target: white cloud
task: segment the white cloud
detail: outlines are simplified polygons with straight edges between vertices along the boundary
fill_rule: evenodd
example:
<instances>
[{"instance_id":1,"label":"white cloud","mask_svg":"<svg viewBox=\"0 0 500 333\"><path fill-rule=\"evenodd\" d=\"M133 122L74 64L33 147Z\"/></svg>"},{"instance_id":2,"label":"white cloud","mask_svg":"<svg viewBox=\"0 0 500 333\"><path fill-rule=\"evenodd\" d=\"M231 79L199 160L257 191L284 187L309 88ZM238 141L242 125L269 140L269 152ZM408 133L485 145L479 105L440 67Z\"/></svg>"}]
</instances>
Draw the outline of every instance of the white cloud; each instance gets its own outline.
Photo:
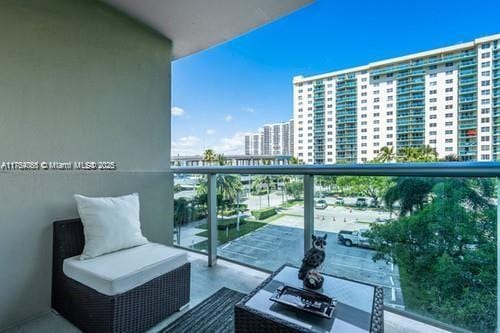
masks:
<instances>
[{"instance_id":1,"label":"white cloud","mask_svg":"<svg viewBox=\"0 0 500 333\"><path fill-rule=\"evenodd\" d=\"M251 107L247 106L245 107L242 108L242 109L244 112L253 113L255 112L255 109Z\"/></svg>"},{"instance_id":2,"label":"white cloud","mask_svg":"<svg viewBox=\"0 0 500 333\"><path fill-rule=\"evenodd\" d=\"M226 115L224 119L226 120L224 121L231 122L229 121L233 120L233 116L229 114L227 115Z\"/></svg>"},{"instance_id":3,"label":"white cloud","mask_svg":"<svg viewBox=\"0 0 500 333\"><path fill-rule=\"evenodd\" d=\"M244 150L245 132L237 132L231 137L221 138L218 143L213 149L218 153L222 153L227 155L234 154L244 154Z\"/></svg>"},{"instance_id":4,"label":"white cloud","mask_svg":"<svg viewBox=\"0 0 500 333\"><path fill-rule=\"evenodd\" d=\"M202 140L198 137L193 135L182 137L176 140L173 140L171 146L172 156L177 156L202 155L205 149L212 149L217 153L222 153L226 155L240 155L244 154L244 144L245 132L238 132L229 137L225 137L218 139L213 138L214 143L210 144L206 142L208 140Z\"/></svg>"},{"instance_id":5,"label":"white cloud","mask_svg":"<svg viewBox=\"0 0 500 333\"><path fill-rule=\"evenodd\" d=\"M172 155L195 155L200 154L201 150L202 150L201 141L198 137L194 136L185 136L187 137L182 137L177 140L172 141L171 147Z\"/></svg>"},{"instance_id":6,"label":"white cloud","mask_svg":"<svg viewBox=\"0 0 500 333\"><path fill-rule=\"evenodd\" d=\"M210 128L206 130L206 134L209 135L214 135L216 133L215 129Z\"/></svg>"},{"instance_id":7,"label":"white cloud","mask_svg":"<svg viewBox=\"0 0 500 333\"><path fill-rule=\"evenodd\" d=\"M174 117L182 117L182 116L186 115L186 113L184 109L176 106L173 106L171 109L171 116Z\"/></svg>"}]
</instances>

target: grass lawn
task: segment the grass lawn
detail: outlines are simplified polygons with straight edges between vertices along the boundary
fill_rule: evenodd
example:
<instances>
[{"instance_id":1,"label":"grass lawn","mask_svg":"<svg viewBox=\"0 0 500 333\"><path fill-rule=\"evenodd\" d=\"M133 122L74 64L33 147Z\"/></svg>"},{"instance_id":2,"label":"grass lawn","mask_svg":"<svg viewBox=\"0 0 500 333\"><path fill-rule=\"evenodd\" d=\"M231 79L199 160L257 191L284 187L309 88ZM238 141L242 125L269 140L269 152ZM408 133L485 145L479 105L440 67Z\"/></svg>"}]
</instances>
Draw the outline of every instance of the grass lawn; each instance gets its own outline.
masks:
<instances>
[{"instance_id":1,"label":"grass lawn","mask_svg":"<svg viewBox=\"0 0 500 333\"><path fill-rule=\"evenodd\" d=\"M288 201L284 203L279 206L281 208L290 208L294 206L301 205L305 204L303 200L288 200Z\"/></svg>"},{"instance_id":2,"label":"grass lawn","mask_svg":"<svg viewBox=\"0 0 500 333\"><path fill-rule=\"evenodd\" d=\"M221 245L231 241L244 235L250 233L283 216L282 214L277 214L264 220L256 221L258 220L251 220L240 218L240 229L238 232L235 227L230 227L226 229L217 231L218 233L217 239L218 241L218 245ZM198 250L206 251L208 247L208 241L204 241L194 245L194 248ZM205 231L198 233L197 236L208 237L208 226L206 223L199 226L198 228L205 229ZM237 220L234 218L228 219L220 220L217 223L230 224Z\"/></svg>"}]
</instances>

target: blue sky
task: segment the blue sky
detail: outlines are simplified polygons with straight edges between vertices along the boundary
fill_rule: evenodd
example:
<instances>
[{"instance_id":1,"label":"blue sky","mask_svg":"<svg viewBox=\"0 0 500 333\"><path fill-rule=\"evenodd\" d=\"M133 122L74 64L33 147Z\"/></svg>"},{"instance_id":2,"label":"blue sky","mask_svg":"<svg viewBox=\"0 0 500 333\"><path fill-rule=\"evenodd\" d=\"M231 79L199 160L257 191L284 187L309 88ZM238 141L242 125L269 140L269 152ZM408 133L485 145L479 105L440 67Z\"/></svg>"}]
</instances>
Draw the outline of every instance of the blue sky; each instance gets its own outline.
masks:
<instances>
[{"instance_id":1,"label":"blue sky","mask_svg":"<svg viewBox=\"0 0 500 333\"><path fill-rule=\"evenodd\" d=\"M243 133L256 130L266 123L285 121L292 118L292 78L296 75L311 75L361 65L375 61L469 41L479 37L500 33L500 1L485 0L477 1L448 0L398 1L393 0L355 1L318 0L313 4L238 38L213 48L173 62L172 107L172 154L198 154L208 147L227 154L243 152Z\"/></svg>"}]
</instances>

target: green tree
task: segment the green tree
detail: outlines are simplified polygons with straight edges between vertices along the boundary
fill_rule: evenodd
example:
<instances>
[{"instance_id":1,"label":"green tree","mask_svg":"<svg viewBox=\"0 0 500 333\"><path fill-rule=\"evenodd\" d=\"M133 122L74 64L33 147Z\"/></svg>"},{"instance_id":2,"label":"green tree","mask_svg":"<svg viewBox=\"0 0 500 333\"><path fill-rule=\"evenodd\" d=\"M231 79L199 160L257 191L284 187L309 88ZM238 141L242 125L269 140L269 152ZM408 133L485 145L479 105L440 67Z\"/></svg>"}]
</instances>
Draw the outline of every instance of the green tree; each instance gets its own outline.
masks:
<instances>
[{"instance_id":1,"label":"green tree","mask_svg":"<svg viewBox=\"0 0 500 333\"><path fill-rule=\"evenodd\" d=\"M443 161L449 162L453 162L460 161L460 159L457 155L453 154L448 154L450 155L446 155L442 160Z\"/></svg>"},{"instance_id":2,"label":"green tree","mask_svg":"<svg viewBox=\"0 0 500 333\"><path fill-rule=\"evenodd\" d=\"M225 175L219 174L216 179L217 197L217 206L221 211L222 219L223 217L223 211L227 208L233 206L242 188L241 178L237 175ZM196 201L202 204L207 204L207 195L208 191L207 182L206 180L200 183L197 187L196 191L197 193L196 197Z\"/></svg>"},{"instance_id":3,"label":"green tree","mask_svg":"<svg viewBox=\"0 0 500 333\"><path fill-rule=\"evenodd\" d=\"M206 163L207 161L210 166L213 162L217 161L216 160L216 154L214 150L212 149L206 149L203 154L203 159Z\"/></svg>"},{"instance_id":4,"label":"green tree","mask_svg":"<svg viewBox=\"0 0 500 333\"><path fill-rule=\"evenodd\" d=\"M303 197L304 189L304 185L302 181L293 181L286 184L286 190L287 194L294 198L295 200L299 200Z\"/></svg>"},{"instance_id":5,"label":"green tree","mask_svg":"<svg viewBox=\"0 0 500 333\"><path fill-rule=\"evenodd\" d=\"M273 186L275 182L275 177L268 175L266 175L256 176L253 183L256 188L256 189L261 190L259 189L265 188L267 193L267 197L268 207L270 207L270 197L271 189Z\"/></svg>"},{"instance_id":6,"label":"green tree","mask_svg":"<svg viewBox=\"0 0 500 333\"><path fill-rule=\"evenodd\" d=\"M402 216L413 213L415 209L421 209L428 198L431 191L436 181L434 178L416 177L399 177L394 180L384 194L384 201L387 206L393 206L395 202L399 201L400 209L400 215Z\"/></svg>"},{"instance_id":7,"label":"green tree","mask_svg":"<svg viewBox=\"0 0 500 333\"><path fill-rule=\"evenodd\" d=\"M173 189L174 191L174 193L178 193L184 190L183 189L183 188L181 184L175 184Z\"/></svg>"},{"instance_id":8,"label":"green tree","mask_svg":"<svg viewBox=\"0 0 500 333\"><path fill-rule=\"evenodd\" d=\"M496 208L492 200L494 185L491 179L441 179L434 182L427 201L422 203L411 215L402 217L386 224L373 226L369 234L377 252L375 259L391 260L398 264L402 281L406 307L410 310L477 332L495 332L496 320L496 279L497 275L496 258Z\"/></svg>"},{"instance_id":9,"label":"green tree","mask_svg":"<svg viewBox=\"0 0 500 333\"><path fill-rule=\"evenodd\" d=\"M336 184L341 188L348 191L353 194L364 196L371 198L374 205L379 207L380 198L384 195L391 185L393 183L389 177L363 176L339 176L336 180Z\"/></svg>"},{"instance_id":10,"label":"green tree","mask_svg":"<svg viewBox=\"0 0 500 333\"><path fill-rule=\"evenodd\" d=\"M375 158L375 162L385 163L394 162L396 159L396 154L394 150L394 146L386 146L381 148L379 153L377 157Z\"/></svg>"},{"instance_id":11,"label":"green tree","mask_svg":"<svg viewBox=\"0 0 500 333\"><path fill-rule=\"evenodd\" d=\"M416 147L402 147L398 153L397 160L399 162L433 162L438 161L438 156L434 148L428 146Z\"/></svg>"},{"instance_id":12,"label":"green tree","mask_svg":"<svg viewBox=\"0 0 500 333\"><path fill-rule=\"evenodd\" d=\"M174 199L174 225L176 228L177 244L180 244L181 235L180 234L181 230L181 226L189 221L191 206L190 202L185 198L181 197L181 198Z\"/></svg>"},{"instance_id":13,"label":"green tree","mask_svg":"<svg viewBox=\"0 0 500 333\"><path fill-rule=\"evenodd\" d=\"M226 160L224 154L216 154L215 158L219 166L223 166L226 165Z\"/></svg>"}]
</instances>

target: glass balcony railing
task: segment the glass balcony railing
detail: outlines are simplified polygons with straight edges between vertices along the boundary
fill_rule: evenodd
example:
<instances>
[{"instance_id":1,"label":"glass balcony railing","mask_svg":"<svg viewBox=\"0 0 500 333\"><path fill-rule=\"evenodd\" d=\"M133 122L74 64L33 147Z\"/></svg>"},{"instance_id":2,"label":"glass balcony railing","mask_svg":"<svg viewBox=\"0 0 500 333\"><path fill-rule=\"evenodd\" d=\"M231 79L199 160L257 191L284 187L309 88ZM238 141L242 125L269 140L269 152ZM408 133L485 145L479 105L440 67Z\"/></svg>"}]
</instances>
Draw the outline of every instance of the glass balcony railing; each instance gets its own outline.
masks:
<instances>
[{"instance_id":1,"label":"glass balcony railing","mask_svg":"<svg viewBox=\"0 0 500 333\"><path fill-rule=\"evenodd\" d=\"M326 259L320 269L325 272L384 287L385 310L407 313L421 321L435 323L452 331L463 329L479 332L495 332L497 325L497 251L498 241L497 228L499 203L497 193L500 163L457 162L441 163L338 165L304 165L237 167L173 168L175 205L174 241L176 245L207 254L210 266L219 257L262 270L273 271L285 263L300 265L304 252L311 247L311 234L327 235ZM355 149L339 152L337 157L349 161L357 158ZM460 155L465 156L478 153L462 145Z\"/></svg>"}]
</instances>

